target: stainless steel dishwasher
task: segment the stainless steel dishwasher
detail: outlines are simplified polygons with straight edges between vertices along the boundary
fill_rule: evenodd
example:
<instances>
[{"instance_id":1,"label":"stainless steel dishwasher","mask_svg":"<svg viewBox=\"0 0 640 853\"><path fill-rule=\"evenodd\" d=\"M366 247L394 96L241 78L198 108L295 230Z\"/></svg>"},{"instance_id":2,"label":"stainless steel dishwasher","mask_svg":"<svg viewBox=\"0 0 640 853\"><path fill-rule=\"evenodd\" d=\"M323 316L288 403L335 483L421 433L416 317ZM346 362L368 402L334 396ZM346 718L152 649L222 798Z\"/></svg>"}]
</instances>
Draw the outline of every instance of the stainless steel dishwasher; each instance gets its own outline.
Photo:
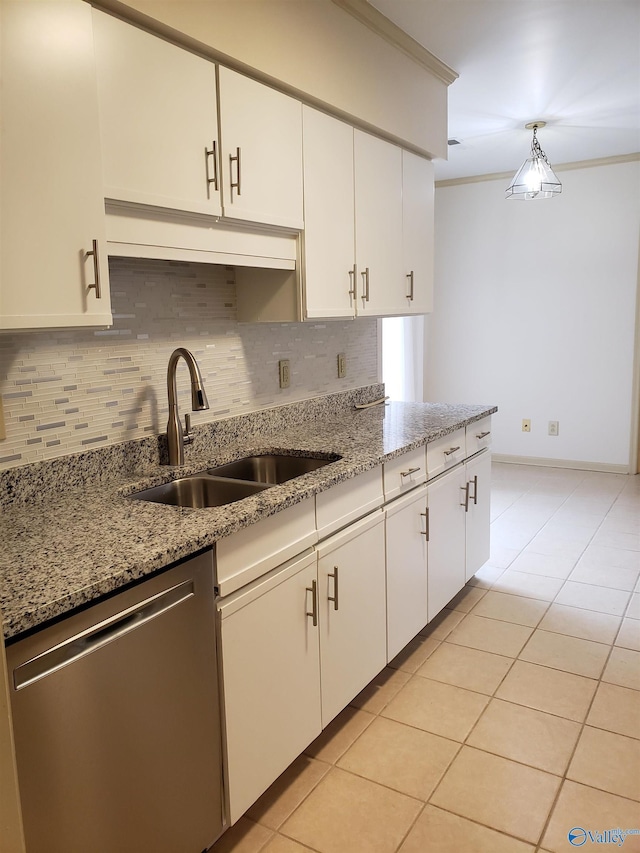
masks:
<instances>
[{"instance_id":1,"label":"stainless steel dishwasher","mask_svg":"<svg viewBox=\"0 0 640 853\"><path fill-rule=\"evenodd\" d=\"M217 676L212 552L206 552L7 647L19 782L28 853L200 853L212 844L223 829L221 746Z\"/></svg>"}]
</instances>

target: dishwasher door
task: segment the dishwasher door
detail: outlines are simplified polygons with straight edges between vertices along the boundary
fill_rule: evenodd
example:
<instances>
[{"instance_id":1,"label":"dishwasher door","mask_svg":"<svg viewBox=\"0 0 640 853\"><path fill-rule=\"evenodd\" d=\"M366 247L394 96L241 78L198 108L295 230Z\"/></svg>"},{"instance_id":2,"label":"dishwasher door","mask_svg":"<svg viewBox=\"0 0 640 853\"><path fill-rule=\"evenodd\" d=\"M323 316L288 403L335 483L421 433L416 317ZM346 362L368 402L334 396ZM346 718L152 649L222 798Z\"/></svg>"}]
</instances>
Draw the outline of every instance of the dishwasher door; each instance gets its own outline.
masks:
<instances>
[{"instance_id":1,"label":"dishwasher door","mask_svg":"<svg viewBox=\"0 0 640 853\"><path fill-rule=\"evenodd\" d=\"M220 834L223 827L220 722L217 676L212 552L207 552L7 647L19 783L28 853L202 853Z\"/></svg>"}]
</instances>

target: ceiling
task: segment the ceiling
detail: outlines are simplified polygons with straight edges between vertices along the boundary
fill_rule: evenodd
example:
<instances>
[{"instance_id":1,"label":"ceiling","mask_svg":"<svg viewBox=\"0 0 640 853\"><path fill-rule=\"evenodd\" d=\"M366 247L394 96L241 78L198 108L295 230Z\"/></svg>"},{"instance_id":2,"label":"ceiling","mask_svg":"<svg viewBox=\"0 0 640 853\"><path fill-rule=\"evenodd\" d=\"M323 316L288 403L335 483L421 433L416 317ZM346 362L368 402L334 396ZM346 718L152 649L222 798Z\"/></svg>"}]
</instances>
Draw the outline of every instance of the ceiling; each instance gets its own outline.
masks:
<instances>
[{"instance_id":1,"label":"ceiling","mask_svg":"<svg viewBox=\"0 0 640 853\"><path fill-rule=\"evenodd\" d=\"M537 135L551 165L640 152L640 2L636 0L368 0L376 8L460 75L449 88L449 138L456 138L461 144L449 147L449 160L435 160L436 180L442 180L516 170L528 155L532 132L523 128L526 123L540 118L548 123Z\"/></svg>"}]
</instances>

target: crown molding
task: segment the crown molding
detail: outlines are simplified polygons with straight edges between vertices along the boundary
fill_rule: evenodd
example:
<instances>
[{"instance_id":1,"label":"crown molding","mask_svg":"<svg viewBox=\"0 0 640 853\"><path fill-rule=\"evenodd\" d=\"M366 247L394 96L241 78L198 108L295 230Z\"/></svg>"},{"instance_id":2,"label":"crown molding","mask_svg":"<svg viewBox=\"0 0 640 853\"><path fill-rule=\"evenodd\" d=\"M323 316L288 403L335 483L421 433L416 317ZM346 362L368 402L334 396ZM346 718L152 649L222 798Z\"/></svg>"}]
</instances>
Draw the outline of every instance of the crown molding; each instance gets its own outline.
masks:
<instances>
[{"instance_id":1,"label":"crown molding","mask_svg":"<svg viewBox=\"0 0 640 853\"><path fill-rule=\"evenodd\" d=\"M403 53L448 85L454 82L460 76L453 70L381 13L366 0L331 0L338 6Z\"/></svg>"},{"instance_id":2,"label":"crown molding","mask_svg":"<svg viewBox=\"0 0 640 853\"><path fill-rule=\"evenodd\" d=\"M565 171L623 163L634 162L640 160L640 152L623 155L618 155L581 161L574 161L562 164L553 164L554 171ZM498 180L507 180L513 176L514 170L508 171L441 180L435 182L435 187L438 188Z\"/></svg>"}]
</instances>

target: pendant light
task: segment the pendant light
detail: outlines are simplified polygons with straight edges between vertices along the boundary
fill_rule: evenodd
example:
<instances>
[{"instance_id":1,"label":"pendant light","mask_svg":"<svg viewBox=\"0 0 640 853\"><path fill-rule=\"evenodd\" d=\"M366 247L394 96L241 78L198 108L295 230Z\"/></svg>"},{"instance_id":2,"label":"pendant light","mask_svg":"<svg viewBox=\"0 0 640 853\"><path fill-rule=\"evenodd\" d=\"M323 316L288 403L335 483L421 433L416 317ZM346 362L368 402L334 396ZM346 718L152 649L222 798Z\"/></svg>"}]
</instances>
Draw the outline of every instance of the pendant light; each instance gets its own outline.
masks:
<instances>
[{"instance_id":1,"label":"pendant light","mask_svg":"<svg viewBox=\"0 0 640 853\"><path fill-rule=\"evenodd\" d=\"M550 198L562 192L562 185L555 175L537 138L537 129L546 126L546 121L535 121L525 125L525 128L533 131L530 157L526 159L515 175L506 191L506 198L526 200Z\"/></svg>"}]
</instances>

